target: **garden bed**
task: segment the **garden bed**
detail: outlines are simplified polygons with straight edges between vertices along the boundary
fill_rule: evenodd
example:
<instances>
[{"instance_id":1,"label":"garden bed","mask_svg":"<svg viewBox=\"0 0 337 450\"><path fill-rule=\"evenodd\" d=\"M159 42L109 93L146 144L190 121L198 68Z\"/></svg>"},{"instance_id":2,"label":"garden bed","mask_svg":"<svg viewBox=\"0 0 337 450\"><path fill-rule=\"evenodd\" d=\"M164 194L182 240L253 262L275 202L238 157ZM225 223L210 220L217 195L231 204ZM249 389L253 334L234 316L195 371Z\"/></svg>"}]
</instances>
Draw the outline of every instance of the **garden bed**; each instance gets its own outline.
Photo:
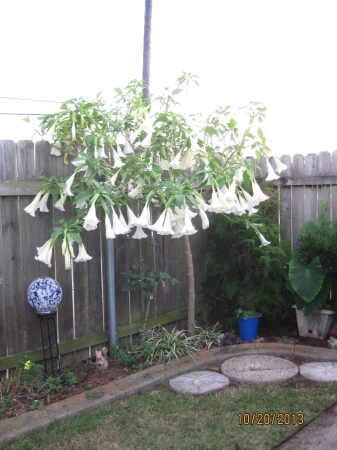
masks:
<instances>
[{"instance_id":1,"label":"garden bed","mask_svg":"<svg viewBox=\"0 0 337 450\"><path fill-rule=\"evenodd\" d=\"M115 358L108 358L109 366L109 370L102 372L98 372L91 361L77 363L77 364L62 371L62 374L65 378L70 371L79 383L72 388L67 385L63 386L62 391L54 394L55 395L46 394L39 399L40 403L40 409L50 404L55 403L81 393L89 391L93 389L137 372L142 369L142 365L138 364L133 367L125 367ZM327 339L324 340L298 336L281 329L271 333L266 330L261 330L260 336L264 336L264 342L277 343L290 343L315 347L327 348ZM5 410L0 412L0 421L31 411L34 398L28 395L15 397L12 406L7 406ZM286 359L291 359L295 364L300 365L310 360L298 357L292 358L285 358ZM298 380L288 380L289 385L296 385ZM309 385L314 382L307 380L302 380L301 383L305 383ZM208 370L220 370L216 367L212 367ZM143 361L139 360L136 362L140 363ZM235 385L235 381L230 383Z\"/></svg>"}]
</instances>

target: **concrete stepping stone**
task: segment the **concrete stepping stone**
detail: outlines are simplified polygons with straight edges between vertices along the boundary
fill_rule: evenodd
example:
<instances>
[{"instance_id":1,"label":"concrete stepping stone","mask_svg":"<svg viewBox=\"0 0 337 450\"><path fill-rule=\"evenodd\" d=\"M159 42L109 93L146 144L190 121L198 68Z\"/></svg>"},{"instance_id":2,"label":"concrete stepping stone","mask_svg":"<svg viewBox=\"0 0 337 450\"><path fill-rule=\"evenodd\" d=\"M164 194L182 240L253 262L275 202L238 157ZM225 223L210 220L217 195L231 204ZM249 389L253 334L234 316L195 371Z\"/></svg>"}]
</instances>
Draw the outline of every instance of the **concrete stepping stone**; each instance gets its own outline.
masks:
<instances>
[{"instance_id":1,"label":"concrete stepping stone","mask_svg":"<svg viewBox=\"0 0 337 450\"><path fill-rule=\"evenodd\" d=\"M202 395L212 391L217 391L222 389L229 385L229 381L228 377L218 373L207 371L198 371L194 372L190 372L172 379L169 382L170 387L175 391L181 393L187 393L191 395Z\"/></svg>"},{"instance_id":2,"label":"concrete stepping stone","mask_svg":"<svg viewBox=\"0 0 337 450\"><path fill-rule=\"evenodd\" d=\"M337 362L309 362L311 363L306 363L300 366L300 374L304 377L311 380L321 382L337 382Z\"/></svg>"},{"instance_id":3,"label":"concrete stepping stone","mask_svg":"<svg viewBox=\"0 0 337 450\"><path fill-rule=\"evenodd\" d=\"M277 382L283 381L297 376L298 372L298 367L290 361L278 357L263 355L248 355L244 356L234 357L225 361L221 366L221 372L233 380L243 383L257 384Z\"/></svg>"}]
</instances>

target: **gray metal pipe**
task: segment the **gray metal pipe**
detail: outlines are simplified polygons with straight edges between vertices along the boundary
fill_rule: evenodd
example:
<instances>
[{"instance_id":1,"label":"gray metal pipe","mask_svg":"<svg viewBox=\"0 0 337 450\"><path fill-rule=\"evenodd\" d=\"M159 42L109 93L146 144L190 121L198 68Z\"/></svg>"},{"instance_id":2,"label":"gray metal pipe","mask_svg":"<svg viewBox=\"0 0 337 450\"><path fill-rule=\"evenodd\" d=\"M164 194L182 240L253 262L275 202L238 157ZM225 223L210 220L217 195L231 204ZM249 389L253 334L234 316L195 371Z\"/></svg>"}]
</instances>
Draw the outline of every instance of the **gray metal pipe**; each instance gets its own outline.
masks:
<instances>
[{"instance_id":1,"label":"gray metal pipe","mask_svg":"<svg viewBox=\"0 0 337 450\"><path fill-rule=\"evenodd\" d=\"M111 350L112 345L117 344L117 338L118 340L117 331L116 303L115 288L115 270L114 247L114 239L106 239L107 261L107 277L108 299L108 311L109 333L109 345ZM112 224L112 216L111 207L109 207L110 211L109 216Z\"/></svg>"}]
</instances>

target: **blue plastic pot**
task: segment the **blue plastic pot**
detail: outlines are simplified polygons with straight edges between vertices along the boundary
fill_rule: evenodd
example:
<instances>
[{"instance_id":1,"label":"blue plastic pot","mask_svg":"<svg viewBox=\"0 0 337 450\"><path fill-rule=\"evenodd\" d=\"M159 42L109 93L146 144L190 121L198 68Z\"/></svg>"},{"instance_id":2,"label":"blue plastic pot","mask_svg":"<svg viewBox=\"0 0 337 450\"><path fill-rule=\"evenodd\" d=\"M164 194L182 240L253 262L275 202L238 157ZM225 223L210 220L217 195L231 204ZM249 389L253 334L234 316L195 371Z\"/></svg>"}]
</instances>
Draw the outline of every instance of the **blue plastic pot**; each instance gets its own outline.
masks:
<instances>
[{"instance_id":1,"label":"blue plastic pot","mask_svg":"<svg viewBox=\"0 0 337 450\"><path fill-rule=\"evenodd\" d=\"M239 331L240 339L243 340L253 340L257 339L257 334L259 321L260 317L258 316L250 317L246 319L244 317L240 316L238 317L239 327Z\"/></svg>"}]
</instances>

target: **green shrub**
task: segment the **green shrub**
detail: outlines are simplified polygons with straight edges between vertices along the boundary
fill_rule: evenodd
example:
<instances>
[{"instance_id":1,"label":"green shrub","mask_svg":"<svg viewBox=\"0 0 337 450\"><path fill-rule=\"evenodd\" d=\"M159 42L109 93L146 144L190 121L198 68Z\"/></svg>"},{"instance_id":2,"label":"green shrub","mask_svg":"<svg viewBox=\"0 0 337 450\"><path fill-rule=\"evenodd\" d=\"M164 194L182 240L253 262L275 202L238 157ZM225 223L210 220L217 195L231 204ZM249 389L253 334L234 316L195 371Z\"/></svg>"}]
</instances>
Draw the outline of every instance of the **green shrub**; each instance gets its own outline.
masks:
<instances>
[{"instance_id":1,"label":"green shrub","mask_svg":"<svg viewBox=\"0 0 337 450\"><path fill-rule=\"evenodd\" d=\"M223 322L227 330L237 326L237 320L233 315L234 310L239 308L257 311L263 314L262 324L271 325L276 323L280 325L293 323L291 306L292 302L292 294L286 289L287 275L287 264L290 259L290 246L288 242L280 239L280 231L275 214L275 203L273 199L270 205L265 205L265 213L270 215L254 214L250 219L250 224L245 217L218 215L214 217L206 238L205 253L207 267L205 281L202 285L204 295L210 307L214 309L215 320ZM254 226L271 243L266 246L259 246L259 239L255 231Z\"/></svg>"}]
</instances>

